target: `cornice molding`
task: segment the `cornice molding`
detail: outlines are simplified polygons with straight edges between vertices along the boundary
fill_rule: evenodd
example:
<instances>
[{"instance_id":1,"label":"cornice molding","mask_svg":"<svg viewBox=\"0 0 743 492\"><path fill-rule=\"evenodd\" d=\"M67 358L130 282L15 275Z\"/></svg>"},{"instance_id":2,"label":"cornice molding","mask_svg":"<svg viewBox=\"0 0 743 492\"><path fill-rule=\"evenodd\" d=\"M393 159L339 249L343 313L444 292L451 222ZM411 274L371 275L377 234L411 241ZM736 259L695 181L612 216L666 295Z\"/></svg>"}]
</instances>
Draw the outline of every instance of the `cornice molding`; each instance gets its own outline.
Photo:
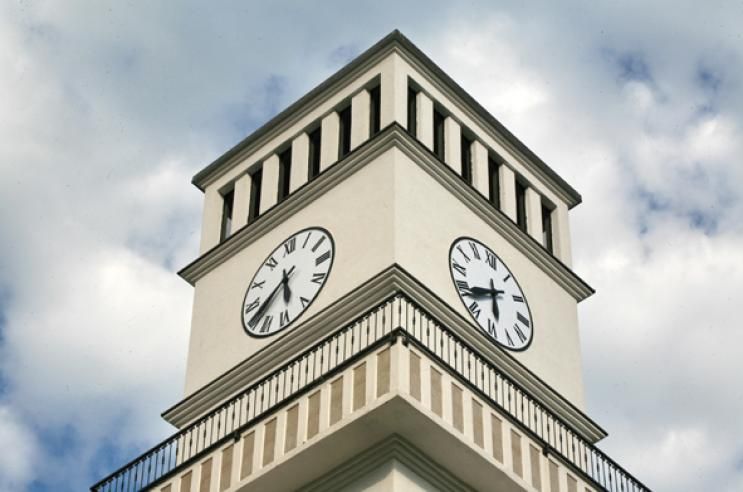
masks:
<instances>
[{"instance_id":1,"label":"cornice molding","mask_svg":"<svg viewBox=\"0 0 743 492\"><path fill-rule=\"evenodd\" d=\"M582 197L578 192L511 132L413 43L397 29L375 44L241 141L194 176L191 182L202 191L235 164L291 126L310 111L332 96L340 88L352 81L359 75L394 51L401 56L421 73L426 74L431 82L452 100L457 102L462 110L479 123L496 140L513 152L524 166L541 178L554 193L562 198L571 208L581 203Z\"/></svg>"},{"instance_id":2,"label":"cornice molding","mask_svg":"<svg viewBox=\"0 0 743 492\"><path fill-rule=\"evenodd\" d=\"M342 464L320 478L301 488L297 492L312 492L332 490L340 490L369 473L389 463L395 461L403 465L430 483L435 484L439 489L455 492L473 492L473 489L443 468L415 446L399 435L393 434Z\"/></svg>"},{"instance_id":3,"label":"cornice molding","mask_svg":"<svg viewBox=\"0 0 743 492\"><path fill-rule=\"evenodd\" d=\"M500 210L495 208L484 196L466 182L447 165L441 162L431 151L409 135L405 130L400 128L400 136L397 147L402 150L417 164L465 204L477 215L499 233L530 260L541 267L545 272L579 302L596 292L566 265L548 251L530 235L520 230L516 224Z\"/></svg>"},{"instance_id":4,"label":"cornice molding","mask_svg":"<svg viewBox=\"0 0 743 492\"><path fill-rule=\"evenodd\" d=\"M428 82L439 90L465 114L479 125L481 129L502 146L525 168L540 179L543 184L558 197L567 204L570 210L582 202L582 197L565 181L483 107L459 86L443 71L429 60L423 60L419 57L413 56L409 51L397 49L397 53L419 73L427 78ZM518 170L514 169L517 173L522 174Z\"/></svg>"},{"instance_id":5,"label":"cornice molding","mask_svg":"<svg viewBox=\"0 0 743 492\"><path fill-rule=\"evenodd\" d=\"M269 345L234 367L218 378L163 413L163 417L169 422L180 428L203 415L256 380L292 358L303 349L310 346L340 327L350 323L396 293L404 293L479 352L551 410L574 428L578 434L591 442L595 442L606 436L606 432L581 411L512 356L487 340L465 319L399 265L393 265L349 293Z\"/></svg>"},{"instance_id":6,"label":"cornice molding","mask_svg":"<svg viewBox=\"0 0 743 492\"><path fill-rule=\"evenodd\" d=\"M349 154L346 158L325 170L313 181L306 183L282 202L272 207L253 222L244 226L225 241L216 246L179 271L179 275L193 285L203 276L271 230L276 226L361 168L392 148L397 148L457 197L477 215L544 271L579 302L593 294L594 290L567 266L549 252L530 236L522 231L502 212L492 206L484 196L464 181L448 166L437 159L435 155L397 124L392 124Z\"/></svg>"}]
</instances>

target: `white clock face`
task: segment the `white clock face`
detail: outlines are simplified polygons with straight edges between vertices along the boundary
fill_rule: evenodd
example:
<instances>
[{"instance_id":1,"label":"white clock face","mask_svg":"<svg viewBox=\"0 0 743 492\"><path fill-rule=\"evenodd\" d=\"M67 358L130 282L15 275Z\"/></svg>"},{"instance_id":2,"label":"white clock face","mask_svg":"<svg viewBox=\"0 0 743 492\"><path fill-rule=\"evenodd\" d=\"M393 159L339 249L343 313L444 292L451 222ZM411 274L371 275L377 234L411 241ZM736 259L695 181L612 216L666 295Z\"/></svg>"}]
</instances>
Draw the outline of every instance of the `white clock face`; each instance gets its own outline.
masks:
<instances>
[{"instance_id":1,"label":"white clock face","mask_svg":"<svg viewBox=\"0 0 743 492\"><path fill-rule=\"evenodd\" d=\"M498 256L489 248L477 240L469 238L459 238L451 246L449 260L452 278L459 297L467 308L471 316L489 337L504 348L517 351L526 349L532 341L534 327L526 298L514 276Z\"/></svg>"},{"instance_id":2,"label":"white clock face","mask_svg":"<svg viewBox=\"0 0 743 492\"><path fill-rule=\"evenodd\" d=\"M258 337L268 336L286 328L301 315L318 295L331 271L334 258L334 242L329 232L320 228L309 228L296 233L280 244L259 267L248 287L242 309L243 326L249 334Z\"/></svg>"}]
</instances>

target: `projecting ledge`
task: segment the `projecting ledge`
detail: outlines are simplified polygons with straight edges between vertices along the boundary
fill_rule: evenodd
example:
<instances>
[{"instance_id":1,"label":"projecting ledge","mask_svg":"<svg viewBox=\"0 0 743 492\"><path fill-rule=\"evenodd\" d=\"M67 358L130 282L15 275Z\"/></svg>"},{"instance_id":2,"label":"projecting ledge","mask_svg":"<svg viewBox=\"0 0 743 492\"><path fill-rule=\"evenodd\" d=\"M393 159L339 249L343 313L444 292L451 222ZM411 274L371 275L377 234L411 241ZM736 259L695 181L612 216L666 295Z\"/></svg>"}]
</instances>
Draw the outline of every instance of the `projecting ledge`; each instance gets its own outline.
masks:
<instances>
[{"instance_id":1,"label":"projecting ledge","mask_svg":"<svg viewBox=\"0 0 743 492\"><path fill-rule=\"evenodd\" d=\"M514 491L540 489L542 483L553 483L551 490L570 490L573 484L583 490L596 490L575 466L584 467L583 458L592 452L585 443L574 449L558 451L501 409L490 403L439 364L414 347L412 340L406 344L402 334L391 333L390 344L375 347L365 358L356 360L340 373L325 378L319 387L280 408L262 415L255 423L240 429L234 437L201 452L191 450L192 443L198 444L201 432L197 430L194 441L186 434L181 441L181 464L149 490L168 491L196 482L210 490L230 491L341 490L352 481L394 460L403 464L424 480L443 490L487 490Z\"/></svg>"},{"instance_id":2,"label":"projecting ledge","mask_svg":"<svg viewBox=\"0 0 743 492\"><path fill-rule=\"evenodd\" d=\"M593 421L514 358L473 331L470 324L455 313L428 289L398 265L393 265L346 295L270 346L239 364L208 385L164 412L163 417L181 430L229 399L243 392L249 382L255 383L257 375L268 374L284 364L290 364L296 354L296 347L311 347L324 337L332 336L336 327L348 325L335 335L347 331L351 333L366 329L363 321L373 315L381 315L387 300L405 291L416 302L401 301L394 309L409 308L418 322L396 324L392 316L387 316L384 334L401 325L407 333L434 348L430 343L436 343L445 330L447 339L455 333L462 338L461 343L469 346L467 352L478 352L477 360L486 361L500 372L511 378L530 395L563 420L581 437L593 443L606 436L605 432ZM420 325L421 315L426 319L436 319L436 336L421 338L423 334L415 328Z\"/></svg>"},{"instance_id":3,"label":"projecting ledge","mask_svg":"<svg viewBox=\"0 0 743 492\"><path fill-rule=\"evenodd\" d=\"M394 395L340 429L306 447L289 459L270 468L235 490L246 492L269 490L300 490L307 492L341 489L392 460L400 462L440 489L456 491L483 490L521 491L527 488L523 480L505 470L500 469L484 456L423 413L418 405L401 395Z\"/></svg>"}]
</instances>

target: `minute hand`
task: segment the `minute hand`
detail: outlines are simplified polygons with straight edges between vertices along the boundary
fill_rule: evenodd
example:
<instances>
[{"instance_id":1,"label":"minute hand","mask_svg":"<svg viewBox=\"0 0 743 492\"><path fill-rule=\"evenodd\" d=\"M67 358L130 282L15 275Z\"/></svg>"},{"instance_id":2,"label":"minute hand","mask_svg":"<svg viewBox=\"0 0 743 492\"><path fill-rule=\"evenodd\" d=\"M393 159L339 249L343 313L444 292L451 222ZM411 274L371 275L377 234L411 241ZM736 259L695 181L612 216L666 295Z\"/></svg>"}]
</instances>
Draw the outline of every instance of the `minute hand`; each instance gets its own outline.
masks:
<instances>
[{"instance_id":1,"label":"minute hand","mask_svg":"<svg viewBox=\"0 0 743 492\"><path fill-rule=\"evenodd\" d=\"M253 316L248 323L251 326L255 326L260 319L268 308L279 289L284 285L285 281L283 277L278 285L273 289L266 299ZM286 273L286 280L294 272L294 266Z\"/></svg>"}]
</instances>

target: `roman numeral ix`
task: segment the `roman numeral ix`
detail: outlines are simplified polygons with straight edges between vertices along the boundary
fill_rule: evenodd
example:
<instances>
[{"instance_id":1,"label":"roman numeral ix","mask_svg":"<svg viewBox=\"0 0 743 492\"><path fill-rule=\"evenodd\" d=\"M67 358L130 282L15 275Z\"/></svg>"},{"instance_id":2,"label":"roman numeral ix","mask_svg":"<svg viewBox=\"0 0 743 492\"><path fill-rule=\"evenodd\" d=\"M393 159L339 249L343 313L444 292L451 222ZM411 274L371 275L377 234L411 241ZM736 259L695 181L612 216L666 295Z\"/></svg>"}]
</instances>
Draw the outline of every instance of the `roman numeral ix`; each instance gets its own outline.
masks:
<instances>
[{"instance_id":1,"label":"roman numeral ix","mask_svg":"<svg viewBox=\"0 0 743 492\"><path fill-rule=\"evenodd\" d=\"M468 295L469 293L469 289L468 282L466 281L460 280L456 280L456 284L458 288L463 295Z\"/></svg>"}]
</instances>

